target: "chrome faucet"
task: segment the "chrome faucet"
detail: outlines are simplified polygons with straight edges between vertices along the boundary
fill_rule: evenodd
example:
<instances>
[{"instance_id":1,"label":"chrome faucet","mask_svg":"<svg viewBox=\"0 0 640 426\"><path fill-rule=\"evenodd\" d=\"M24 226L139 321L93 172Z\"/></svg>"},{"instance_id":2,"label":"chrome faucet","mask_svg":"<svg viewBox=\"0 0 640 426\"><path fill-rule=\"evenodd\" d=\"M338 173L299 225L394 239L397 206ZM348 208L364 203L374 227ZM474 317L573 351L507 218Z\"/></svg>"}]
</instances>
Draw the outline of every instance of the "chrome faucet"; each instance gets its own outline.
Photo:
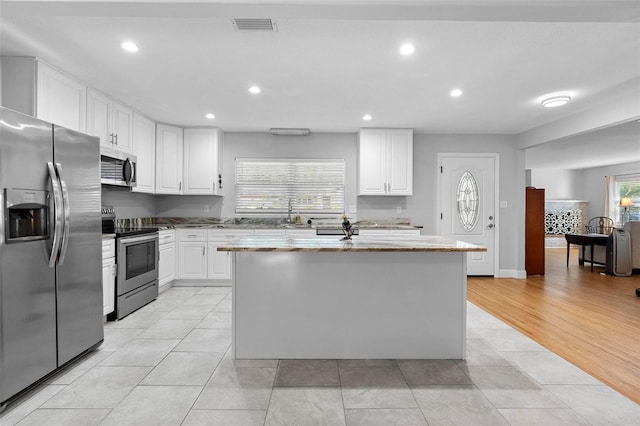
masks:
<instances>
[{"instance_id":1,"label":"chrome faucet","mask_svg":"<svg viewBox=\"0 0 640 426\"><path fill-rule=\"evenodd\" d=\"M288 200L288 217L287 219L288 223L291 223L291 216L293 208L292 207L292 202L290 197Z\"/></svg>"}]
</instances>

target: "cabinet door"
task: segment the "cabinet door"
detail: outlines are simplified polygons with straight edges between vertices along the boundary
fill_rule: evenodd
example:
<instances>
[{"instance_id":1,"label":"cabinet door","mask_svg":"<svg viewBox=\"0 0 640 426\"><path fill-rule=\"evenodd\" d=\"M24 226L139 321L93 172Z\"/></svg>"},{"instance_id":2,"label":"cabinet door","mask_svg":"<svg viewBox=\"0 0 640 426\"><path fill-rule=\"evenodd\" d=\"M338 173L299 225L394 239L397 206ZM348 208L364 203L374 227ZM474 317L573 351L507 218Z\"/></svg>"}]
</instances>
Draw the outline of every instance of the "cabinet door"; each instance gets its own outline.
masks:
<instances>
[{"instance_id":1,"label":"cabinet door","mask_svg":"<svg viewBox=\"0 0 640 426\"><path fill-rule=\"evenodd\" d=\"M184 243L179 243L178 266L178 279L207 279L207 269L206 242L186 242Z\"/></svg>"},{"instance_id":2,"label":"cabinet door","mask_svg":"<svg viewBox=\"0 0 640 426\"><path fill-rule=\"evenodd\" d=\"M412 195L413 169L413 134L412 130L402 129L392 129L387 131L387 193L390 195Z\"/></svg>"},{"instance_id":3,"label":"cabinet door","mask_svg":"<svg viewBox=\"0 0 640 426\"><path fill-rule=\"evenodd\" d=\"M112 145L111 124L111 100L107 97L93 90L88 89L87 96L87 101L86 132L91 135L99 137L100 143L110 146Z\"/></svg>"},{"instance_id":4,"label":"cabinet door","mask_svg":"<svg viewBox=\"0 0 640 426\"><path fill-rule=\"evenodd\" d=\"M86 126L86 86L83 84L48 66L41 62L38 62L37 69L37 93L36 97L37 109L37 118L74 130L85 132Z\"/></svg>"},{"instance_id":5,"label":"cabinet door","mask_svg":"<svg viewBox=\"0 0 640 426\"><path fill-rule=\"evenodd\" d=\"M216 190L218 186L219 160L219 152L218 148L220 143L219 139L220 133L217 129L186 129L184 132L184 162L183 167L184 187L183 194L218 195Z\"/></svg>"},{"instance_id":6,"label":"cabinet door","mask_svg":"<svg viewBox=\"0 0 640 426\"><path fill-rule=\"evenodd\" d=\"M387 182L386 177L386 131L382 129L362 129L359 134L358 151L359 155L358 164L358 195L385 195Z\"/></svg>"},{"instance_id":7,"label":"cabinet door","mask_svg":"<svg viewBox=\"0 0 640 426\"><path fill-rule=\"evenodd\" d=\"M107 258L102 260L102 273L103 295L103 315L106 315L114 311L115 306L115 257Z\"/></svg>"},{"instance_id":8,"label":"cabinet door","mask_svg":"<svg viewBox=\"0 0 640 426\"><path fill-rule=\"evenodd\" d=\"M134 113L133 120L133 128L134 132L133 145L133 152L136 156L137 160L137 186L133 188L134 192L154 193L155 189L155 123L149 120L144 117Z\"/></svg>"},{"instance_id":9,"label":"cabinet door","mask_svg":"<svg viewBox=\"0 0 640 426\"><path fill-rule=\"evenodd\" d=\"M133 128L133 114L132 110L113 101L112 106L112 131L114 135L114 143L118 149L127 152L132 152Z\"/></svg>"},{"instance_id":10,"label":"cabinet door","mask_svg":"<svg viewBox=\"0 0 640 426\"><path fill-rule=\"evenodd\" d=\"M208 279L217 280L231 280L231 267L232 257L230 252L221 252L217 251L217 247L222 243L216 242L208 242Z\"/></svg>"},{"instance_id":11,"label":"cabinet door","mask_svg":"<svg viewBox=\"0 0 640 426\"><path fill-rule=\"evenodd\" d=\"M163 194L182 194L183 138L183 133L181 128L158 124L156 130L156 193Z\"/></svg>"},{"instance_id":12,"label":"cabinet door","mask_svg":"<svg viewBox=\"0 0 640 426\"><path fill-rule=\"evenodd\" d=\"M159 245L159 287L169 283L175 279L176 255L176 250L175 243L169 243Z\"/></svg>"}]
</instances>

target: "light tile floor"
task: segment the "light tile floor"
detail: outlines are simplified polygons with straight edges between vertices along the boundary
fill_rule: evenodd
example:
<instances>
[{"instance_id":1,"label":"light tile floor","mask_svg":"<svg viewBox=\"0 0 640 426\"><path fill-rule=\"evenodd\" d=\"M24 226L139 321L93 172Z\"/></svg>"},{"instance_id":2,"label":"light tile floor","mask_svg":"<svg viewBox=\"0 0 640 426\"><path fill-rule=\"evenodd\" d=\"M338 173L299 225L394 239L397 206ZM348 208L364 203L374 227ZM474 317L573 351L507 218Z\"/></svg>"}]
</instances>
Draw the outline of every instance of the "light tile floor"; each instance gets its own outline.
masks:
<instances>
[{"instance_id":1,"label":"light tile floor","mask_svg":"<svg viewBox=\"0 0 640 426\"><path fill-rule=\"evenodd\" d=\"M200 288L178 287L165 291L157 300L119 322L105 324L105 342L99 349L61 371L8 407L0 417L1 426L21 425L326 425L640 425L640 406L614 391L477 307L468 302L468 355L466 360L236 360L230 359L231 331L231 296L229 288Z\"/></svg>"}]
</instances>

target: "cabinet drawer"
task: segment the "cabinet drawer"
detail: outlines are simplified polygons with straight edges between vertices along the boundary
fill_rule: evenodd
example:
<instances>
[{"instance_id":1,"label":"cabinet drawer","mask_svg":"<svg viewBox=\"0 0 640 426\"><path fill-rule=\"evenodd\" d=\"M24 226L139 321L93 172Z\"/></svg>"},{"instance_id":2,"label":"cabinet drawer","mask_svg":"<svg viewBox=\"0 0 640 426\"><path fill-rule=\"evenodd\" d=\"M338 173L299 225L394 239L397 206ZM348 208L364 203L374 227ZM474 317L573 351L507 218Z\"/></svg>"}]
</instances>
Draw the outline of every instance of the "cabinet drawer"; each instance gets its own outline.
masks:
<instances>
[{"instance_id":1,"label":"cabinet drawer","mask_svg":"<svg viewBox=\"0 0 640 426\"><path fill-rule=\"evenodd\" d=\"M114 237L109 239L103 239L102 242L102 258L104 259L108 258L115 257L115 241Z\"/></svg>"},{"instance_id":2,"label":"cabinet drawer","mask_svg":"<svg viewBox=\"0 0 640 426\"><path fill-rule=\"evenodd\" d=\"M175 231L173 230L162 230L160 231L159 232L159 243L160 245L167 244L174 242L175 242Z\"/></svg>"},{"instance_id":3,"label":"cabinet drawer","mask_svg":"<svg viewBox=\"0 0 640 426\"><path fill-rule=\"evenodd\" d=\"M254 234L254 229L208 229L208 241L226 241L234 239L241 236L250 235Z\"/></svg>"},{"instance_id":4,"label":"cabinet drawer","mask_svg":"<svg viewBox=\"0 0 640 426\"><path fill-rule=\"evenodd\" d=\"M180 242L191 241L207 241L207 229L192 229L186 230L180 229L182 230L178 230L178 238Z\"/></svg>"}]
</instances>

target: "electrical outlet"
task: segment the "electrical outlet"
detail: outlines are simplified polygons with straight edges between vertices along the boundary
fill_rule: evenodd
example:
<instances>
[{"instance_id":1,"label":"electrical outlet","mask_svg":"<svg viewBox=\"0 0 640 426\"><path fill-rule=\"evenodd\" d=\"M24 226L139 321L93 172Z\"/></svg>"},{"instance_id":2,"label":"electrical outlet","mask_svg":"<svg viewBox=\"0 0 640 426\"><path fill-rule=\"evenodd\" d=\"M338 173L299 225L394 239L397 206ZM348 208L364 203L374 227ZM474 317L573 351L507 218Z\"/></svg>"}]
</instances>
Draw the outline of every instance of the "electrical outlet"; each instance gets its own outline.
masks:
<instances>
[{"instance_id":1,"label":"electrical outlet","mask_svg":"<svg viewBox=\"0 0 640 426\"><path fill-rule=\"evenodd\" d=\"M507 208L508 206L508 202L504 200L501 200L499 204L500 208Z\"/></svg>"},{"instance_id":2,"label":"electrical outlet","mask_svg":"<svg viewBox=\"0 0 640 426\"><path fill-rule=\"evenodd\" d=\"M209 212L210 206L208 205L204 205L204 212L207 213Z\"/></svg>"},{"instance_id":3,"label":"electrical outlet","mask_svg":"<svg viewBox=\"0 0 640 426\"><path fill-rule=\"evenodd\" d=\"M396 214L398 214L398 215L402 214L402 207L398 206L397 208L396 206Z\"/></svg>"}]
</instances>

